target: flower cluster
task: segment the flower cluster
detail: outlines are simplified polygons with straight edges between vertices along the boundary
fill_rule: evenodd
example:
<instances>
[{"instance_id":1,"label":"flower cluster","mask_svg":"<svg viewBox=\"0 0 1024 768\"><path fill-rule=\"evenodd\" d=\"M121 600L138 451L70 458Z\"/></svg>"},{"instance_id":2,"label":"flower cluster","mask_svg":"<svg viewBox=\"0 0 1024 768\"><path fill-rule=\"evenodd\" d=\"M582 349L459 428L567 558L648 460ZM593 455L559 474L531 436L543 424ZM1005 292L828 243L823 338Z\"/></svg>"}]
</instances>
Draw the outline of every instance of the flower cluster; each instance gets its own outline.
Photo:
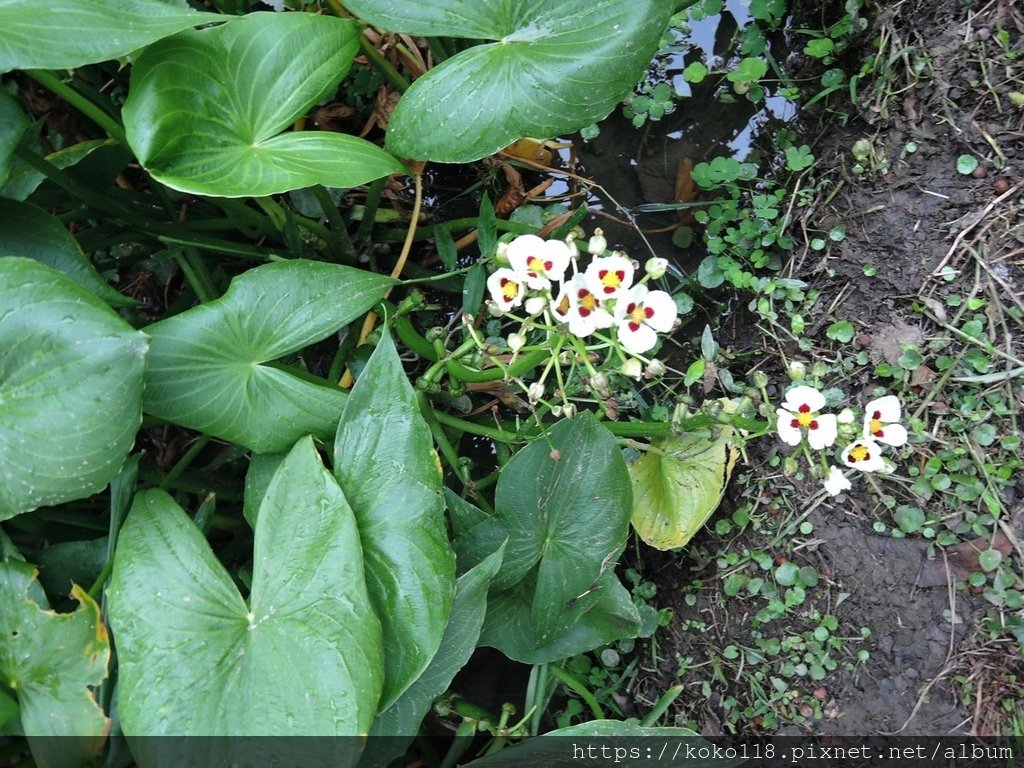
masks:
<instances>
[{"instance_id":1,"label":"flower cluster","mask_svg":"<svg viewBox=\"0 0 1024 768\"><path fill-rule=\"evenodd\" d=\"M656 346L659 333L668 333L673 329L677 315L677 308L671 296L662 290L649 290L644 283L665 273L668 264L665 259L651 258L645 266L645 275L634 284L638 266L621 252L609 251L601 231L597 230L586 246L592 258L584 270L579 267L580 254L574 240L547 240L535 235L522 235L499 247L499 258L509 263L491 274L487 281L490 298L489 310L494 317L508 314L521 306L530 317L542 317L567 329L570 334L583 339L607 330L607 337L631 355L641 355Z\"/></svg>"},{"instance_id":2,"label":"flower cluster","mask_svg":"<svg viewBox=\"0 0 1024 768\"><path fill-rule=\"evenodd\" d=\"M790 446L799 446L805 439L810 449L821 450L832 446L839 435L841 426L852 424L856 420L853 412L846 408L838 415L822 413L826 403L825 396L815 388L805 385L800 385L788 390L781 408L777 409L777 430L781 440ZM908 438L907 430L899 423L901 416L901 403L895 395L888 395L872 401L866 405L861 433L841 451L842 464L860 471L890 473L894 467L882 454L882 444L898 447L904 445ZM839 467L827 467L823 485L826 491L834 496L852 486Z\"/></svg>"}]
</instances>

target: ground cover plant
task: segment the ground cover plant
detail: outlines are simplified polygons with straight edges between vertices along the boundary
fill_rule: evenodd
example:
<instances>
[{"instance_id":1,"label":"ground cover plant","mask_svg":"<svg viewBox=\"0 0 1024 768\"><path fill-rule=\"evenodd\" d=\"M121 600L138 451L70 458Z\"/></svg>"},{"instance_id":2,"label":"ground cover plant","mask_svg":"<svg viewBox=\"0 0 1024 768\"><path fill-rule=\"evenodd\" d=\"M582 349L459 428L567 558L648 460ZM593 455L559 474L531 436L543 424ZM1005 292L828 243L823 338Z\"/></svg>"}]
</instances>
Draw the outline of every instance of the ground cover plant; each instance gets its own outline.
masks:
<instances>
[{"instance_id":1,"label":"ground cover plant","mask_svg":"<svg viewBox=\"0 0 1024 768\"><path fill-rule=\"evenodd\" d=\"M948 679L981 728L1007 732L1020 717L1018 678L999 653L1019 649L1022 602L1014 499L1020 359L1010 328L1020 322L1008 272L975 253L974 287L961 283L963 244L988 247L968 222L908 308L941 329L933 340L864 320L830 281L853 263L869 297L885 264L854 261L863 232L832 209L840 156L858 184L874 183L928 151L907 140L898 153L859 133L839 148L820 147L777 119L791 103L854 127L859 107L883 118L902 76L917 89L927 74L885 28L868 56L868 9L853 1L807 21L780 2L754 2L740 22L719 2L391 2L261 3L131 0L113 14L110 2L0 3L0 195L0 734L25 735L37 763L148 765L168 758L153 734L395 736L303 756L283 741L273 759L383 765L407 753L434 765L544 757L543 734L762 734L788 728L844 732L842 718L880 695L860 680L890 650L902 665L897 700L909 722ZM926 680L845 569L860 551L907 560L902 544L956 566L916 577L949 587L946 624L936 627L944 665ZM580 130L581 153L615 135L617 120L641 137L641 201L587 179L559 138ZM722 104L763 139L743 155L724 128L711 145L645 151L702 103ZM492 700L456 677L480 658L491 647L490 667L525 669L523 686ZM1008 74L990 93L1012 102L1016 45L1005 24L990 38ZM268 747L228 741L221 760L265 765ZM783 61L784 30L791 27L809 72ZM960 662L944 650L976 620L979 631ZM437 755L418 735L426 722L450 730ZM978 157L964 151L950 178L975 180ZM700 25L718 19L712 47L698 48ZM755 335L729 335L741 314ZM567 196L546 195L554 177L565 181ZM996 143L994 168L1013 169ZM860 528L821 517L828 507ZM1009 210L1000 231L1019 232ZM985 211L1013 198L1008 186ZM962 616L973 597L987 606ZM993 706L994 685L1010 697Z\"/></svg>"}]
</instances>

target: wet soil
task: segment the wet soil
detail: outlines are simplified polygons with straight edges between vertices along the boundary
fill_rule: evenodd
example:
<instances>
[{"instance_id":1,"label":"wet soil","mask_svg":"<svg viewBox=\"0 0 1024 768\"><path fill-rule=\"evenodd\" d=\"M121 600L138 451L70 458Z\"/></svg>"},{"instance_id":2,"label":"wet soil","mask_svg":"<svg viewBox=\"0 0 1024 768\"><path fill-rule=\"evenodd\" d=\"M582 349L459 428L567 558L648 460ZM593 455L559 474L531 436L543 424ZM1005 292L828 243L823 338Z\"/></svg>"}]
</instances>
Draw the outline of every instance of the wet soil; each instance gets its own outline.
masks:
<instances>
[{"instance_id":1,"label":"wet soil","mask_svg":"<svg viewBox=\"0 0 1024 768\"><path fill-rule=\"evenodd\" d=\"M862 49L847 59L847 69L872 54L871 39L889 40L878 56L888 62L876 90L862 89L859 115L847 108L805 117L805 130L821 132L812 146L830 190L797 215L805 236L786 272L821 291L806 333L818 343L809 355L781 345L786 356L835 363L834 343L825 338L825 327L835 319L850 320L857 330L854 346L870 351L871 363L896 360L906 342L919 344L941 332L941 301L949 294L973 295L982 287L998 300L1019 305L1024 278L1024 224L1019 213L1024 179L1014 158L1024 157L1024 117L1009 101L1021 70L1007 64L995 34L1004 29L1020 57L1023 14L1012 2L964 3L944 0L934 4L908 1L889 7L864 9L873 25ZM918 538L897 539L874 532L873 523L887 517L876 493L864 483L836 499L822 498L817 484L783 476L767 462L777 448L762 441L751 447L752 475L778 475L768 509L794 509L814 525L812 543L789 555L800 565L813 565L824 577L800 615L815 607L832 609L843 627L869 627L870 638L851 647L870 651L867 663L832 673L816 692L821 704L814 717L794 718L782 731L857 735L898 732L908 735L993 732L978 707L965 708L952 681L977 639L976 627L987 606L950 585L966 573ZM676 681L677 658L704 660L728 643L751 644L750 616L759 606L736 597L721 599L722 577L713 560L703 564L693 552L720 551L724 543L709 532L695 540L686 554L650 553L647 574L659 584L659 599L674 609L675 623L657 635L660 672L636 681L640 696L654 696ZM700 685L710 674L702 668L683 675L684 690L675 710L710 735L727 730L724 697L750 698L750 690L723 679L708 699ZM732 346L757 358L779 358L777 340L749 334L750 325L741 324ZM877 381L868 366L837 384L860 406ZM854 174L851 146L866 138L875 152L870 168ZM824 252L810 249L809 241L836 226L845 227L847 237ZM980 173L962 176L955 161L963 153L981 158ZM680 590L697 577L705 582L695 606L687 605ZM1019 535L1024 509L1012 492L1004 501ZM814 694L815 683L795 684L794 712ZM769 547L768 538L749 532L733 549ZM1011 648L990 662L1003 669L1019 660L1019 649ZM792 615L778 622L778 633L801 631ZM769 362L763 368L776 381L785 381L785 372ZM685 625L686 620L703 620L709 629L703 634ZM982 702L986 710L999 704L998 697ZM930 381L910 381L922 393ZM904 461L924 460L912 451Z\"/></svg>"}]
</instances>

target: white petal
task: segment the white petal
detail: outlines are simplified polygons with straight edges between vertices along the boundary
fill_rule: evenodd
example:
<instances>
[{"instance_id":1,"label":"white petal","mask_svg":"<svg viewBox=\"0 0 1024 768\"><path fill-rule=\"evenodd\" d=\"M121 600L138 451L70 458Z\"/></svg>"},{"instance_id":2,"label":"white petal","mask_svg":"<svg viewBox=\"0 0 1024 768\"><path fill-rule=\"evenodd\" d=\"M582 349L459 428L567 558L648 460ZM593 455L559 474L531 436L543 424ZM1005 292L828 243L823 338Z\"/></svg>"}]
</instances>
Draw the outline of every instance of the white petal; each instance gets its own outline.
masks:
<instances>
[{"instance_id":1,"label":"white petal","mask_svg":"<svg viewBox=\"0 0 1024 768\"><path fill-rule=\"evenodd\" d=\"M596 329L606 329L615 324L615 320L610 313L603 309L598 309L591 314L590 317L594 323Z\"/></svg>"},{"instance_id":2,"label":"white petal","mask_svg":"<svg viewBox=\"0 0 1024 768\"><path fill-rule=\"evenodd\" d=\"M885 467L885 463L881 455L881 450L877 443L871 440L863 439L855 441L845 448L842 454L842 461L848 466L866 472L877 472ZM858 461L852 461L849 456L858 446L862 446L867 452L867 457Z\"/></svg>"},{"instance_id":3,"label":"white petal","mask_svg":"<svg viewBox=\"0 0 1024 768\"><path fill-rule=\"evenodd\" d=\"M840 493L851 488L851 484L841 470L834 466L832 466L827 477L823 481L824 490L832 496L836 496Z\"/></svg>"},{"instance_id":4,"label":"white petal","mask_svg":"<svg viewBox=\"0 0 1024 768\"><path fill-rule=\"evenodd\" d=\"M649 292L644 299L644 307L654 310L654 314L645 322L659 332L666 333L671 331L675 322L678 310L672 297L664 291L656 290Z\"/></svg>"},{"instance_id":5,"label":"white petal","mask_svg":"<svg viewBox=\"0 0 1024 768\"><path fill-rule=\"evenodd\" d=\"M777 409L778 418L777 429L780 439L785 443L792 446L798 446L802 440L802 433L800 429L792 427L792 422L795 415L782 409Z\"/></svg>"},{"instance_id":6,"label":"white petal","mask_svg":"<svg viewBox=\"0 0 1024 768\"><path fill-rule=\"evenodd\" d=\"M783 405L783 407L794 412L798 410L801 405L807 405L811 412L816 412L822 409L826 404L825 397L816 389L807 385L799 385L787 391Z\"/></svg>"},{"instance_id":7,"label":"white petal","mask_svg":"<svg viewBox=\"0 0 1024 768\"><path fill-rule=\"evenodd\" d=\"M568 325L569 331L577 337L584 338L592 334L596 329L592 313L586 317L581 316L576 308L572 308L568 314Z\"/></svg>"},{"instance_id":8,"label":"white petal","mask_svg":"<svg viewBox=\"0 0 1024 768\"><path fill-rule=\"evenodd\" d=\"M884 424L880 434L876 433L872 434L873 439L886 444L897 447L905 445L908 440L908 434L906 429L900 424Z\"/></svg>"},{"instance_id":9,"label":"white petal","mask_svg":"<svg viewBox=\"0 0 1024 768\"><path fill-rule=\"evenodd\" d=\"M638 324L636 330L631 330L628 322L620 321L618 325L618 338L623 347L629 352L635 354L642 354L653 348L657 342L657 334L653 329L644 324Z\"/></svg>"},{"instance_id":10,"label":"white petal","mask_svg":"<svg viewBox=\"0 0 1024 768\"><path fill-rule=\"evenodd\" d=\"M815 421L818 424L816 429L808 428L808 443L812 449L819 450L830 446L835 442L837 435L837 423L835 415L829 414L825 414L816 416Z\"/></svg>"},{"instance_id":11,"label":"white petal","mask_svg":"<svg viewBox=\"0 0 1024 768\"><path fill-rule=\"evenodd\" d=\"M865 408L865 420L876 418L874 415L877 411L879 420L886 423L897 422L901 419L901 405L897 396L893 395L887 395L883 397L869 402Z\"/></svg>"}]
</instances>

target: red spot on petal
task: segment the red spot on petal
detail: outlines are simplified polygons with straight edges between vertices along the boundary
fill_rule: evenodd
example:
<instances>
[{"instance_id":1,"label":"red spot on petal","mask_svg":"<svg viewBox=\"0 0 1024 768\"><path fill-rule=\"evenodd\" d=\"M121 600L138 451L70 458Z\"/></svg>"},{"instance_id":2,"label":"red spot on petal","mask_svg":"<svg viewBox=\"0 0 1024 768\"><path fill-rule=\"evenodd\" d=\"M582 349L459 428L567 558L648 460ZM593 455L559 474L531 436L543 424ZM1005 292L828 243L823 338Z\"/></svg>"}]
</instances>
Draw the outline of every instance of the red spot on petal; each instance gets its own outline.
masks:
<instances>
[{"instance_id":1,"label":"red spot on petal","mask_svg":"<svg viewBox=\"0 0 1024 768\"><path fill-rule=\"evenodd\" d=\"M810 409L809 405L805 404L801 404L798 409L799 412L804 413L810 412L811 409Z\"/></svg>"},{"instance_id":2,"label":"red spot on petal","mask_svg":"<svg viewBox=\"0 0 1024 768\"><path fill-rule=\"evenodd\" d=\"M877 411L873 412L872 419L875 420L881 420L881 416L880 411L875 410Z\"/></svg>"},{"instance_id":3,"label":"red spot on petal","mask_svg":"<svg viewBox=\"0 0 1024 768\"><path fill-rule=\"evenodd\" d=\"M874 432L873 431L873 436L880 438L884 437L884 431L880 429Z\"/></svg>"},{"instance_id":4,"label":"red spot on petal","mask_svg":"<svg viewBox=\"0 0 1024 768\"><path fill-rule=\"evenodd\" d=\"M631 322L627 324L630 331L635 332L639 330L640 326L640 324L635 322Z\"/></svg>"},{"instance_id":5,"label":"red spot on petal","mask_svg":"<svg viewBox=\"0 0 1024 768\"><path fill-rule=\"evenodd\" d=\"M653 309L649 307L645 307L644 310L646 318L650 318L654 316L654 311Z\"/></svg>"},{"instance_id":6,"label":"red spot on petal","mask_svg":"<svg viewBox=\"0 0 1024 768\"><path fill-rule=\"evenodd\" d=\"M809 424L809 429L813 430L818 429L818 423L816 420L812 420Z\"/></svg>"},{"instance_id":7,"label":"red spot on petal","mask_svg":"<svg viewBox=\"0 0 1024 768\"><path fill-rule=\"evenodd\" d=\"M545 261L547 262L544 262L544 267L546 271L550 271L553 267L553 262L549 261Z\"/></svg>"},{"instance_id":8,"label":"red spot on petal","mask_svg":"<svg viewBox=\"0 0 1024 768\"><path fill-rule=\"evenodd\" d=\"M795 429L796 429L800 428L800 424L798 420L796 419L792 419L791 422L791 427Z\"/></svg>"},{"instance_id":9,"label":"red spot on petal","mask_svg":"<svg viewBox=\"0 0 1024 768\"><path fill-rule=\"evenodd\" d=\"M591 314L591 310L588 309L584 307L580 307L578 311L580 316L585 318Z\"/></svg>"},{"instance_id":10,"label":"red spot on petal","mask_svg":"<svg viewBox=\"0 0 1024 768\"><path fill-rule=\"evenodd\" d=\"M627 315L631 315L635 311L636 305L635 303L630 303L632 304L627 305L626 312Z\"/></svg>"}]
</instances>

